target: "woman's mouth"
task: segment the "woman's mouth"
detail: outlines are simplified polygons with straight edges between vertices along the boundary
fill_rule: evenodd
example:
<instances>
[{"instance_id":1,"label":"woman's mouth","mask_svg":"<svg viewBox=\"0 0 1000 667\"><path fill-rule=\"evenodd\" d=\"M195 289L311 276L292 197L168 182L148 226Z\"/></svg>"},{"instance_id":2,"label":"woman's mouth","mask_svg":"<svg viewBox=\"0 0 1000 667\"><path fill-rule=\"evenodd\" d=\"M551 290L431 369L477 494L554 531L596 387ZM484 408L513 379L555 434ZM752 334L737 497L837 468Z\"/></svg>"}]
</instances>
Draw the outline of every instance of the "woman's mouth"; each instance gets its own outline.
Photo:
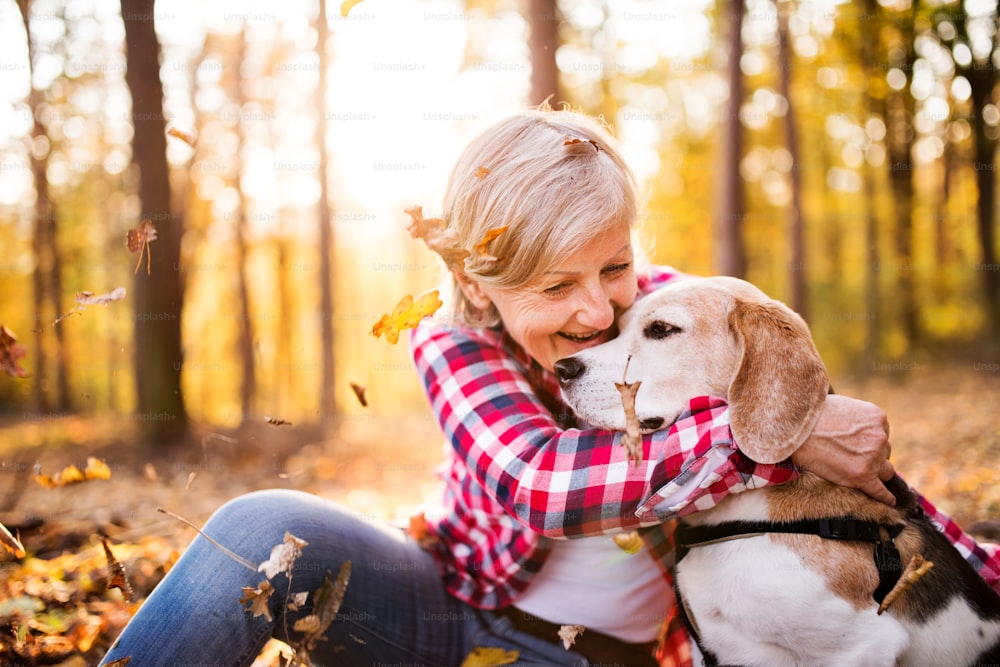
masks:
<instances>
[{"instance_id":1,"label":"woman's mouth","mask_svg":"<svg viewBox=\"0 0 1000 667\"><path fill-rule=\"evenodd\" d=\"M558 335L576 344L583 344L594 341L602 336L605 332L605 329L588 334L577 334L565 332L558 332Z\"/></svg>"}]
</instances>

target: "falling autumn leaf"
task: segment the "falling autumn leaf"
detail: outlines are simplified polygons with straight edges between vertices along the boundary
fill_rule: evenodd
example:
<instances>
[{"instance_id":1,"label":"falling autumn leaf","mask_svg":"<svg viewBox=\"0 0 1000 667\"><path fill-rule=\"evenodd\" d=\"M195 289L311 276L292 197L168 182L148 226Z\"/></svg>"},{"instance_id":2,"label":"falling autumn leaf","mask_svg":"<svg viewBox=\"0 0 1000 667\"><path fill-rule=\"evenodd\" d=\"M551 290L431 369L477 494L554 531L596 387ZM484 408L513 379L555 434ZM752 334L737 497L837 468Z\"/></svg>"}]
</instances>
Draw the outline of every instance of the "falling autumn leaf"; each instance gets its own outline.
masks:
<instances>
[{"instance_id":1,"label":"falling autumn leaf","mask_svg":"<svg viewBox=\"0 0 1000 667\"><path fill-rule=\"evenodd\" d=\"M363 0L344 0L341 5L341 16L346 18L351 10Z\"/></svg>"},{"instance_id":2,"label":"falling autumn leaf","mask_svg":"<svg viewBox=\"0 0 1000 667\"><path fill-rule=\"evenodd\" d=\"M8 328L4 325L0 325L0 370L2 370L12 377L27 377L28 374L26 370L20 367L19 360L26 355L27 349L22 345L17 343L15 334Z\"/></svg>"},{"instance_id":3,"label":"falling autumn leaf","mask_svg":"<svg viewBox=\"0 0 1000 667\"><path fill-rule=\"evenodd\" d=\"M108 663L106 663L104 667L126 667L131 660L131 656L127 656Z\"/></svg>"},{"instance_id":4,"label":"falling autumn leaf","mask_svg":"<svg viewBox=\"0 0 1000 667\"><path fill-rule=\"evenodd\" d=\"M631 356L631 354L626 363L622 383L614 383L621 396L622 403L626 416L626 429L621 439L621 444L626 450L629 460L637 463L642 457L642 441L639 420L635 408L636 395L642 381L631 383L626 382L627 372Z\"/></svg>"},{"instance_id":5,"label":"falling autumn leaf","mask_svg":"<svg viewBox=\"0 0 1000 667\"><path fill-rule=\"evenodd\" d=\"M149 247L149 243L157 239L157 231L154 225L148 220L143 220L138 228L128 230L126 240L127 246L130 251L139 253L139 258L134 272L138 271L144 252L147 259L147 276L150 272L150 267L151 255Z\"/></svg>"},{"instance_id":6,"label":"falling autumn leaf","mask_svg":"<svg viewBox=\"0 0 1000 667\"><path fill-rule=\"evenodd\" d=\"M562 625L558 632L558 637L562 640L564 649L569 650L571 646L575 643L576 638L584 632L586 628L582 625Z\"/></svg>"},{"instance_id":7,"label":"falling autumn leaf","mask_svg":"<svg viewBox=\"0 0 1000 667\"><path fill-rule=\"evenodd\" d=\"M350 578L351 570L351 561L347 560L342 564L335 579L331 581L331 571L327 570L323 583L312 593L313 603L313 613L297 620L292 629L304 634L303 638L295 645L297 657L303 653L307 655L314 649L317 642L323 640L326 632L330 625L334 621L343 601Z\"/></svg>"},{"instance_id":8,"label":"falling autumn leaf","mask_svg":"<svg viewBox=\"0 0 1000 667\"><path fill-rule=\"evenodd\" d=\"M82 305L102 305L107 306L112 302L124 299L126 295L126 289L123 287L119 287L106 294L95 295L91 292L78 292L75 296L75 301Z\"/></svg>"},{"instance_id":9,"label":"falling autumn leaf","mask_svg":"<svg viewBox=\"0 0 1000 667\"><path fill-rule=\"evenodd\" d=\"M407 534L419 544L422 548L427 548L437 541L436 536L429 531L425 513L419 512L410 516L408 521Z\"/></svg>"},{"instance_id":10,"label":"falling autumn leaf","mask_svg":"<svg viewBox=\"0 0 1000 667\"><path fill-rule=\"evenodd\" d=\"M515 650L509 651L503 648L487 647L475 647L466 657L463 661L460 667L494 667L511 664L518 660L519 656L519 652Z\"/></svg>"},{"instance_id":11,"label":"falling autumn leaf","mask_svg":"<svg viewBox=\"0 0 1000 667\"><path fill-rule=\"evenodd\" d=\"M246 607L252 614L253 617L264 616L267 621L271 621L272 618L269 606L269 598L274 591L273 587L269 581L265 579L258 584L257 588L247 587L242 587L243 595L239 600L239 603Z\"/></svg>"},{"instance_id":12,"label":"falling autumn leaf","mask_svg":"<svg viewBox=\"0 0 1000 667\"><path fill-rule=\"evenodd\" d=\"M301 554L303 547L307 546L308 542L286 532L282 543L274 546L271 551L269 558L258 566L258 571L262 571L268 579L272 578L281 571L291 575L293 564Z\"/></svg>"},{"instance_id":13,"label":"falling autumn leaf","mask_svg":"<svg viewBox=\"0 0 1000 667\"><path fill-rule=\"evenodd\" d=\"M106 540L103 537L101 541L107 559L109 574L107 586L108 590L114 588L118 588L123 594L126 600L130 601L133 596L133 591L128 581L124 566L115 558Z\"/></svg>"},{"instance_id":14,"label":"falling autumn leaf","mask_svg":"<svg viewBox=\"0 0 1000 667\"><path fill-rule=\"evenodd\" d=\"M86 465L82 471L75 465L70 465L52 476L41 474L39 463L35 467L35 479L37 483L46 488L56 488L92 480L105 480L111 478L111 471L108 465L102 460L95 457L88 457Z\"/></svg>"},{"instance_id":15,"label":"falling autumn leaf","mask_svg":"<svg viewBox=\"0 0 1000 667\"><path fill-rule=\"evenodd\" d=\"M193 148L195 147L197 140L195 134L181 130L175 127L171 127L167 129L167 134L172 137L179 139Z\"/></svg>"},{"instance_id":16,"label":"falling autumn leaf","mask_svg":"<svg viewBox=\"0 0 1000 667\"><path fill-rule=\"evenodd\" d=\"M412 238L423 240L428 247L442 257L448 269L459 271L464 270L464 260L471 255L465 248L461 247L456 231L452 228L447 228L444 220L437 218L424 218L421 206L413 206L403 211L411 216L411 222L407 228Z\"/></svg>"},{"instance_id":17,"label":"falling autumn leaf","mask_svg":"<svg viewBox=\"0 0 1000 667\"><path fill-rule=\"evenodd\" d=\"M402 330L415 328L422 319L436 312L444 304L439 298L439 290L433 290L422 295L415 300L411 295L407 295L402 298L390 314L383 315L370 332L373 336L378 337L384 334L389 343L395 344Z\"/></svg>"},{"instance_id":18,"label":"falling autumn leaf","mask_svg":"<svg viewBox=\"0 0 1000 667\"><path fill-rule=\"evenodd\" d=\"M0 522L0 544L16 558L23 558L26 554L24 547L18 539Z\"/></svg>"},{"instance_id":19,"label":"falling autumn leaf","mask_svg":"<svg viewBox=\"0 0 1000 667\"><path fill-rule=\"evenodd\" d=\"M350 382L350 386L354 394L362 407L367 407L368 404L365 393L366 393L366 387L362 385L352 382Z\"/></svg>"},{"instance_id":20,"label":"falling autumn leaf","mask_svg":"<svg viewBox=\"0 0 1000 667\"><path fill-rule=\"evenodd\" d=\"M292 422L287 421L283 419L276 418L265 416L264 420L267 423L276 426L289 426L293 425Z\"/></svg>"}]
</instances>

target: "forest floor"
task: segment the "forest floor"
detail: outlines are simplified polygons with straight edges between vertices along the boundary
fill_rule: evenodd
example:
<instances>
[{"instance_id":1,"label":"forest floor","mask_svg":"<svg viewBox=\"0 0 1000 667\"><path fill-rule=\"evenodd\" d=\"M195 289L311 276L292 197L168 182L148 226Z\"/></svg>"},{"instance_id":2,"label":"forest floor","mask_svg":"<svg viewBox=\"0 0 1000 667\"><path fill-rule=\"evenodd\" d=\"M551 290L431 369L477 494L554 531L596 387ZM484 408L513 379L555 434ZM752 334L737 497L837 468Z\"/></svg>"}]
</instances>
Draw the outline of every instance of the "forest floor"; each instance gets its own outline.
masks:
<instances>
[{"instance_id":1,"label":"forest floor","mask_svg":"<svg viewBox=\"0 0 1000 667\"><path fill-rule=\"evenodd\" d=\"M0 521L18 534L29 555L17 560L0 548L0 665L56 665L82 667L96 663L135 610L195 535L194 530L156 510L162 507L200 526L222 502L243 492L264 488L292 488L320 494L372 518L403 524L437 488L434 470L441 459L442 439L433 420L426 417L349 423L328 439L309 427L258 425L229 432L198 427L188 446L159 452L138 445L119 420L67 417L49 420L0 422ZM887 411L892 428L893 460L900 474L968 528L987 520L979 536L1000 542L995 531L1000 505L1000 371L973 368L927 369L897 375L883 374L863 382L837 381L837 392L872 401ZM34 480L37 463L43 474L53 475L72 463L82 468L90 455L104 459L110 468L111 478L46 489ZM107 590L110 567L101 542L102 536L123 565L134 592L130 603L118 589Z\"/></svg>"}]
</instances>

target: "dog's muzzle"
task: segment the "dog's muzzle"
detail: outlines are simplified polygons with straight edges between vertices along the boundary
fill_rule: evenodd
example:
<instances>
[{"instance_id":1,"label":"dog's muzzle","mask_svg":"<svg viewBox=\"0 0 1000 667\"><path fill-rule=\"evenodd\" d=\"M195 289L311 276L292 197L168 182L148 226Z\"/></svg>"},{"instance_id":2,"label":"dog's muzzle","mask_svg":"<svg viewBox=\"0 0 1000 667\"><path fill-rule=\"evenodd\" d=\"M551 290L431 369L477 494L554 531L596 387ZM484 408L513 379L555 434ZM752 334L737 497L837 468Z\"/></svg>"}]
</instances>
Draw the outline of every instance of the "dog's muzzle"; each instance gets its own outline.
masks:
<instances>
[{"instance_id":1,"label":"dog's muzzle","mask_svg":"<svg viewBox=\"0 0 1000 667\"><path fill-rule=\"evenodd\" d=\"M556 375L561 386L566 386L570 384L584 373L586 366L583 362L573 357L566 357L555 362L554 369Z\"/></svg>"}]
</instances>

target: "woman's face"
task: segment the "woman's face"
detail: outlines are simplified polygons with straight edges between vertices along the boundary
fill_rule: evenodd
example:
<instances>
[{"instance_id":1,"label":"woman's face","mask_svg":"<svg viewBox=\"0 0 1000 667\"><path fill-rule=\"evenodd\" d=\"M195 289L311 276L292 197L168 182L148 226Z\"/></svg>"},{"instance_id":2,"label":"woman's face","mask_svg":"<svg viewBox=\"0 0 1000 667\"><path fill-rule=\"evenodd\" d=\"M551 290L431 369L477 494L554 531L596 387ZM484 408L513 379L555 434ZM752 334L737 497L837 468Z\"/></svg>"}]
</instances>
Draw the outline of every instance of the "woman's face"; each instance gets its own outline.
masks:
<instances>
[{"instance_id":1,"label":"woman's face","mask_svg":"<svg viewBox=\"0 0 1000 667\"><path fill-rule=\"evenodd\" d=\"M544 272L527 284L513 289L503 289L479 283L467 283L463 287L473 304L480 308L494 304L509 334L544 368L552 370L556 361L578 351L611 339L616 333L615 324L619 314L633 303L637 290L629 225L621 224L594 238L578 252L558 263L553 270Z\"/></svg>"}]
</instances>

